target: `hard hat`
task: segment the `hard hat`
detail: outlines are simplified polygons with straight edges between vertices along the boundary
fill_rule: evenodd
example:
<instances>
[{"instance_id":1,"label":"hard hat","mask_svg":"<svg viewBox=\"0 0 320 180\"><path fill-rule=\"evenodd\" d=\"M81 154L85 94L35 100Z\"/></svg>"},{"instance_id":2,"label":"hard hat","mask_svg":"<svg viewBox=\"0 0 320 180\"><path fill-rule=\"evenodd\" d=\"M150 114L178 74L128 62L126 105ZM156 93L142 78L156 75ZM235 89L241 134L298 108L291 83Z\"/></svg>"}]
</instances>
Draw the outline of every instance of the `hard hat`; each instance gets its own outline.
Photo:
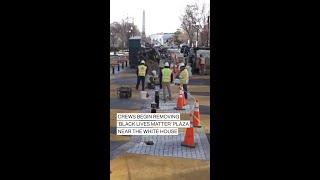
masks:
<instances>
[{"instance_id":1,"label":"hard hat","mask_svg":"<svg viewBox=\"0 0 320 180\"><path fill-rule=\"evenodd\" d=\"M164 66L165 66L169 67L169 63L167 62L165 62Z\"/></svg>"},{"instance_id":2,"label":"hard hat","mask_svg":"<svg viewBox=\"0 0 320 180\"><path fill-rule=\"evenodd\" d=\"M145 62L146 61L142 60L141 63L144 64Z\"/></svg>"},{"instance_id":3,"label":"hard hat","mask_svg":"<svg viewBox=\"0 0 320 180\"><path fill-rule=\"evenodd\" d=\"M155 77L156 76L156 72L157 71L153 70L152 73Z\"/></svg>"},{"instance_id":4,"label":"hard hat","mask_svg":"<svg viewBox=\"0 0 320 180\"><path fill-rule=\"evenodd\" d=\"M179 66L179 68L184 67L186 65L184 63L180 63Z\"/></svg>"}]
</instances>

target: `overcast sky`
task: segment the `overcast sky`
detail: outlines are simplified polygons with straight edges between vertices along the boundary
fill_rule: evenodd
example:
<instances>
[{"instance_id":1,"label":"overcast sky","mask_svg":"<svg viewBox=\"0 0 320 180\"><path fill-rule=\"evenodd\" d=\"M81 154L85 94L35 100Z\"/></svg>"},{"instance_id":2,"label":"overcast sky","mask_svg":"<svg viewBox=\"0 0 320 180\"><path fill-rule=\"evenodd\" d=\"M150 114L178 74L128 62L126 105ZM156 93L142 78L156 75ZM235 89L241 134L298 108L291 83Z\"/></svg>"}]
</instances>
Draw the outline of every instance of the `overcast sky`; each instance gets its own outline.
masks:
<instances>
[{"instance_id":1,"label":"overcast sky","mask_svg":"<svg viewBox=\"0 0 320 180\"><path fill-rule=\"evenodd\" d=\"M179 18L183 12L187 4L191 4L195 2L201 4L205 3L207 6L207 11L210 7L210 0L110 0L110 21L112 22L116 21L119 22L127 17L133 17L135 23L140 31L142 31L142 26L143 10L145 10L145 25L146 35L164 32L165 33L171 33L175 32L177 28L180 28L181 22Z\"/></svg>"}]
</instances>

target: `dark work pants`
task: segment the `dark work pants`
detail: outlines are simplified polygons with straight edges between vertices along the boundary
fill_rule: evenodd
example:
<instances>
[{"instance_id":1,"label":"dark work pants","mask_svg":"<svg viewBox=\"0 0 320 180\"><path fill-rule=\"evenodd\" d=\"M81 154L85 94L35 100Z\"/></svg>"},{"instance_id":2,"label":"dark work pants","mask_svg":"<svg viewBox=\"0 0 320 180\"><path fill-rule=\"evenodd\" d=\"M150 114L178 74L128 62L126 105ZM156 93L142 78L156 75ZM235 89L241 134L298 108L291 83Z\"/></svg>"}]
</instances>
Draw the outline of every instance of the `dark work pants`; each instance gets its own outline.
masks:
<instances>
[{"instance_id":1,"label":"dark work pants","mask_svg":"<svg viewBox=\"0 0 320 180\"><path fill-rule=\"evenodd\" d=\"M136 89L138 90L139 89L140 81L142 81L142 91L144 91L145 83L145 76L138 76L137 78L137 82Z\"/></svg>"},{"instance_id":2,"label":"dark work pants","mask_svg":"<svg viewBox=\"0 0 320 180\"><path fill-rule=\"evenodd\" d=\"M160 78L159 81L160 85L160 89L162 89L162 78Z\"/></svg>"},{"instance_id":3,"label":"dark work pants","mask_svg":"<svg viewBox=\"0 0 320 180\"><path fill-rule=\"evenodd\" d=\"M187 100L187 93L188 89L187 88L187 84L183 84L183 88L185 97Z\"/></svg>"}]
</instances>

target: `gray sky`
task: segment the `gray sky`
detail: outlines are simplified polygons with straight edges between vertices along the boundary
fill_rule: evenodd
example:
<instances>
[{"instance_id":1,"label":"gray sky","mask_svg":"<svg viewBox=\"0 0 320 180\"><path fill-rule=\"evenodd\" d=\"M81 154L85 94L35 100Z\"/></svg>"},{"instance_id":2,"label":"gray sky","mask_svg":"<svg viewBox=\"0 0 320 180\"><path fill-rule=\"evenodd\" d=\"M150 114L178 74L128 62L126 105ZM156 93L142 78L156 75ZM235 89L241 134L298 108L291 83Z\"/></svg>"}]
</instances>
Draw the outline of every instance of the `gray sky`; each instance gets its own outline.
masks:
<instances>
[{"instance_id":1,"label":"gray sky","mask_svg":"<svg viewBox=\"0 0 320 180\"><path fill-rule=\"evenodd\" d=\"M140 31L142 31L142 24L143 10L145 10L145 23L146 35L148 35L162 32L167 33L171 33L175 32L177 28L180 28L181 23L179 18L183 12L187 4L191 4L195 2L201 4L205 3L207 6L207 11L210 7L210 0L110 0L110 22L118 21L119 22L127 17L134 17L134 22L137 26Z\"/></svg>"}]
</instances>

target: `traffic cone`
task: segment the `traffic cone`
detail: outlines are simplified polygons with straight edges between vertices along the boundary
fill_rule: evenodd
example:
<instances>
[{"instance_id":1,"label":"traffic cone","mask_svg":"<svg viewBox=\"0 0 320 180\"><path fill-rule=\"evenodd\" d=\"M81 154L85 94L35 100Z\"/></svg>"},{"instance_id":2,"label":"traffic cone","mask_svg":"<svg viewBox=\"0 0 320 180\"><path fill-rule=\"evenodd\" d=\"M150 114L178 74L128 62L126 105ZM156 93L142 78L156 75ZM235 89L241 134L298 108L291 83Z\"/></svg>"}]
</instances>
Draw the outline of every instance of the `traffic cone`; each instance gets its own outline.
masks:
<instances>
[{"instance_id":1,"label":"traffic cone","mask_svg":"<svg viewBox=\"0 0 320 180\"><path fill-rule=\"evenodd\" d=\"M182 107L184 106L184 101L183 92L180 90L179 96L177 100L177 106L174 108L177 110L186 110Z\"/></svg>"},{"instance_id":2,"label":"traffic cone","mask_svg":"<svg viewBox=\"0 0 320 180\"><path fill-rule=\"evenodd\" d=\"M193 127L201 128L199 127L201 127L200 122L201 124L200 118L199 103L199 102L197 99L194 106L193 117Z\"/></svg>"},{"instance_id":3,"label":"traffic cone","mask_svg":"<svg viewBox=\"0 0 320 180\"><path fill-rule=\"evenodd\" d=\"M183 99L183 106L186 106L187 104L187 100L186 100L184 92L183 87L181 84L179 88L180 90L181 93L182 91Z\"/></svg>"},{"instance_id":4,"label":"traffic cone","mask_svg":"<svg viewBox=\"0 0 320 180\"><path fill-rule=\"evenodd\" d=\"M187 127L184 140L181 144L181 145L186 147L195 148L194 135L194 128L192 127L188 128Z\"/></svg>"},{"instance_id":5,"label":"traffic cone","mask_svg":"<svg viewBox=\"0 0 320 180\"><path fill-rule=\"evenodd\" d=\"M180 93L182 93L183 97L183 106L187 105L186 104L186 96L185 98L184 93L182 85L180 85L179 90L180 88Z\"/></svg>"}]
</instances>

